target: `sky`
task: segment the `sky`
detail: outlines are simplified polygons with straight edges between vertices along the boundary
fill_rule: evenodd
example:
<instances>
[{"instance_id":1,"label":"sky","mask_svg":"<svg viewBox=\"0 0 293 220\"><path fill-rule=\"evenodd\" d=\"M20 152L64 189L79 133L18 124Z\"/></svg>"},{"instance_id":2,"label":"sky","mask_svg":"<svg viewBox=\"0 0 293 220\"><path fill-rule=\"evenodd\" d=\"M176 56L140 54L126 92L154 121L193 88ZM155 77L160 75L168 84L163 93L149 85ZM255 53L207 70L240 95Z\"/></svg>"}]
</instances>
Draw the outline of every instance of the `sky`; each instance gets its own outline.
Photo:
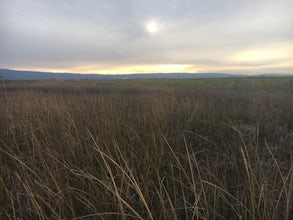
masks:
<instances>
[{"instance_id":1,"label":"sky","mask_svg":"<svg viewBox=\"0 0 293 220\"><path fill-rule=\"evenodd\" d=\"M243 74L278 73L293 73L293 0L0 0L0 68L6 68L20 70L85 73L123 74L132 73L165 73L176 72L199 73L211 72Z\"/></svg>"}]
</instances>

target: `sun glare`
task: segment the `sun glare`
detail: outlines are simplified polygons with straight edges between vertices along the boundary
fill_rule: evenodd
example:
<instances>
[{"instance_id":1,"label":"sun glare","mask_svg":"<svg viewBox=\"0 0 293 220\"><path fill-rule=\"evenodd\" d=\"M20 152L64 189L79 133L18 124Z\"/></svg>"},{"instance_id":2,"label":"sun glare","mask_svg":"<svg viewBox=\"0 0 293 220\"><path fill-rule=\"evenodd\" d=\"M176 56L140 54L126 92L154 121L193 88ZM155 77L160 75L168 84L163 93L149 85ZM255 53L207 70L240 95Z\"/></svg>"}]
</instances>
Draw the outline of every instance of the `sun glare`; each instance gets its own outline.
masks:
<instances>
[{"instance_id":1,"label":"sun glare","mask_svg":"<svg viewBox=\"0 0 293 220\"><path fill-rule=\"evenodd\" d=\"M153 21L149 21L148 23L147 21L146 28L147 32L151 34L153 34L159 31L159 28L158 23L157 23Z\"/></svg>"}]
</instances>

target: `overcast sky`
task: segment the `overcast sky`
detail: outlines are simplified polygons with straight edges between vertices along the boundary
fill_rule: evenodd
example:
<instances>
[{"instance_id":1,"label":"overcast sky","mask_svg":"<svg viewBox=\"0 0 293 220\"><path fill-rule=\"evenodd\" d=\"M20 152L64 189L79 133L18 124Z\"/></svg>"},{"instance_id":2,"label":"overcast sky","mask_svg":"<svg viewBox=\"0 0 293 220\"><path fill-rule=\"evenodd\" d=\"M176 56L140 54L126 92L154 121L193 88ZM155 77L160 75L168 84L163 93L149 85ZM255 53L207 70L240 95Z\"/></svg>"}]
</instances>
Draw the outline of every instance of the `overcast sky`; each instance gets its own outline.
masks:
<instances>
[{"instance_id":1,"label":"overcast sky","mask_svg":"<svg viewBox=\"0 0 293 220\"><path fill-rule=\"evenodd\" d=\"M178 72L217 72L240 73L293 73L293 0L0 0L0 68L65 72L96 73Z\"/></svg>"}]
</instances>

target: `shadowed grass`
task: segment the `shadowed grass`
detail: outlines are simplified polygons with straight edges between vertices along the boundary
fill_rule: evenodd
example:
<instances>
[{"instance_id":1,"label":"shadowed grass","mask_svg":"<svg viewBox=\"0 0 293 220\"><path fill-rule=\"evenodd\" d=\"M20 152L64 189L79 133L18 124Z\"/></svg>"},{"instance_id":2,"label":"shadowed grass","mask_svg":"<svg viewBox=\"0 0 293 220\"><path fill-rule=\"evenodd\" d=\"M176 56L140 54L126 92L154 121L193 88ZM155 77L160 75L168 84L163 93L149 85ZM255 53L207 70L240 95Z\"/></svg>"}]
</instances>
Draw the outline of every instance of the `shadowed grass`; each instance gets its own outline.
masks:
<instances>
[{"instance_id":1,"label":"shadowed grass","mask_svg":"<svg viewBox=\"0 0 293 220\"><path fill-rule=\"evenodd\" d=\"M293 131L292 127L293 111L293 87L291 78L262 78L258 79L163 80L87 81L46 81L10 82L3 84L0 90L0 217L6 219L217 219L292 219L293 167Z\"/></svg>"}]
</instances>

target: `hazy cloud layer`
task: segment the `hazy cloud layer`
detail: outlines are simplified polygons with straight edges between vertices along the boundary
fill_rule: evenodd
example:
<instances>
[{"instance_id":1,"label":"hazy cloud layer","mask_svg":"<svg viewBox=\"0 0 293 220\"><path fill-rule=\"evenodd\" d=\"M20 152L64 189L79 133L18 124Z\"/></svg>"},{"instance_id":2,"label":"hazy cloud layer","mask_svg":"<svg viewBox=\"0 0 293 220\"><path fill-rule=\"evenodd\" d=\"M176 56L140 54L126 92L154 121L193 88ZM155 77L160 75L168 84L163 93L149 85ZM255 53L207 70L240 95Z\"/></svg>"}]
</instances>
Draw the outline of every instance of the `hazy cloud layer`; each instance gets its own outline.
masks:
<instances>
[{"instance_id":1,"label":"hazy cloud layer","mask_svg":"<svg viewBox=\"0 0 293 220\"><path fill-rule=\"evenodd\" d=\"M149 70L161 72L173 70L194 72L199 71L256 72L288 72L293 73L293 0L287 0L196 0L77 0L0 0L0 67L5 68L59 70L94 72L103 71L115 72L120 70L139 71ZM157 24L159 31L153 34L146 32L146 23L153 20Z\"/></svg>"}]
</instances>

